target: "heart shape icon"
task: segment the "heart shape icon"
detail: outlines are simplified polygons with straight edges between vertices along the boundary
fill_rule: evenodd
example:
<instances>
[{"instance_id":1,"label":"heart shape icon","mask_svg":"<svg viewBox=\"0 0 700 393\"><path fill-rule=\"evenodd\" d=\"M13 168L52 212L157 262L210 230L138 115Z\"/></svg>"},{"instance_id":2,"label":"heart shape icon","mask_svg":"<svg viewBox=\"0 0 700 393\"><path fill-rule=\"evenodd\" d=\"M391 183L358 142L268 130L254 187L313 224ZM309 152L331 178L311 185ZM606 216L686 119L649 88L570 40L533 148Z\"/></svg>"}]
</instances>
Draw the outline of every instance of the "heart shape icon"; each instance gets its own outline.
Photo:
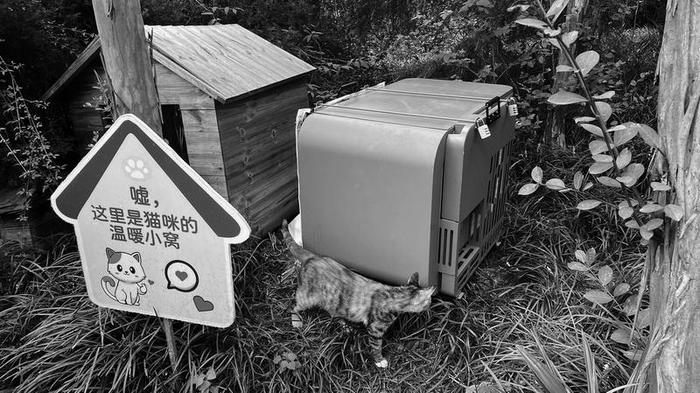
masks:
<instances>
[{"instance_id":1,"label":"heart shape icon","mask_svg":"<svg viewBox=\"0 0 700 393\"><path fill-rule=\"evenodd\" d=\"M187 272L181 271L176 271L175 274L179 280L184 281L188 276Z\"/></svg>"},{"instance_id":2,"label":"heart shape icon","mask_svg":"<svg viewBox=\"0 0 700 393\"><path fill-rule=\"evenodd\" d=\"M214 307L213 303L208 301L201 297L201 296L198 295L193 297L193 301L195 305L195 306L199 312L204 312L211 311L215 308Z\"/></svg>"}]
</instances>

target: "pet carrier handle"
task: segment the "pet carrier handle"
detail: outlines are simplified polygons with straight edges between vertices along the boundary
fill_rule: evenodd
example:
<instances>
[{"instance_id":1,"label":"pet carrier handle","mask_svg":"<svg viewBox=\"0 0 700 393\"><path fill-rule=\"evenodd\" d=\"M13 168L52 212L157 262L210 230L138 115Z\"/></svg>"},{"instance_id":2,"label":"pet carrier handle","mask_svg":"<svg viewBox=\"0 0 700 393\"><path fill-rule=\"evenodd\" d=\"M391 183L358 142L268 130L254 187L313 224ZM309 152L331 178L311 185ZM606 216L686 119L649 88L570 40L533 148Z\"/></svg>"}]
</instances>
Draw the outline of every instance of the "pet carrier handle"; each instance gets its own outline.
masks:
<instances>
[{"instance_id":1,"label":"pet carrier handle","mask_svg":"<svg viewBox=\"0 0 700 393\"><path fill-rule=\"evenodd\" d=\"M501 96L496 96L488 101L485 105L485 123L489 124L496 120L500 118L500 108Z\"/></svg>"}]
</instances>

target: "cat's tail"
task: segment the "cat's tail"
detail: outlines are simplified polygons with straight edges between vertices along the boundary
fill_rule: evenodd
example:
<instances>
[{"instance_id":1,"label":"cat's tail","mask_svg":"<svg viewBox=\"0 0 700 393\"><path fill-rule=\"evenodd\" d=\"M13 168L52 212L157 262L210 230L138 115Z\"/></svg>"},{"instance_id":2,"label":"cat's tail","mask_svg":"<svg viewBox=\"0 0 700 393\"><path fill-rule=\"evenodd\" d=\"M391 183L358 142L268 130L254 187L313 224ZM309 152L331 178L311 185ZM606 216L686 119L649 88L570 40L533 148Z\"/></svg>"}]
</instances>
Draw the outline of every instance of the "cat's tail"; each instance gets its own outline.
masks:
<instances>
[{"instance_id":1,"label":"cat's tail","mask_svg":"<svg viewBox=\"0 0 700 393\"><path fill-rule=\"evenodd\" d=\"M282 223L281 231L286 245L290 252L303 264L309 259L315 257L315 255L309 251L303 248L298 244L296 242L291 235L288 228L288 223L285 218Z\"/></svg>"},{"instance_id":2,"label":"cat's tail","mask_svg":"<svg viewBox=\"0 0 700 393\"><path fill-rule=\"evenodd\" d=\"M116 284L112 278L108 276L103 276L101 280L101 285L104 292L112 299L116 301L118 301L115 295L116 285Z\"/></svg>"}]
</instances>

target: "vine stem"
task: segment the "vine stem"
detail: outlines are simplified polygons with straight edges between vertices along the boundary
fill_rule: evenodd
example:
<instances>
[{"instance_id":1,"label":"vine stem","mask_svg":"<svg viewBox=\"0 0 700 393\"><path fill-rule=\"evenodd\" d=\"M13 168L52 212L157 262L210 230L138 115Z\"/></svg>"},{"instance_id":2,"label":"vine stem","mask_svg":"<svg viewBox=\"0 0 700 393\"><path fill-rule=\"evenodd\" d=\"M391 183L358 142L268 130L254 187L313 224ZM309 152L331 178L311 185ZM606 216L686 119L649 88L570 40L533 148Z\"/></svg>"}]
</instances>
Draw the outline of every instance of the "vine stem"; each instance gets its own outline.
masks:
<instances>
[{"instance_id":1,"label":"vine stem","mask_svg":"<svg viewBox=\"0 0 700 393\"><path fill-rule=\"evenodd\" d=\"M18 164L22 169L24 173L28 173L26 169L11 147L8 142L3 136L0 132L0 140L5 144L8 149L10 154L14 157Z\"/></svg>"},{"instance_id":2,"label":"vine stem","mask_svg":"<svg viewBox=\"0 0 700 393\"><path fill-rule=\"evenodd\" d=\"M613 158L613 164L614 172L617 177L622 172L618 165L617 160L619 156L619 152L617 148L614 144L610 135L610 131L606 127L605 121L599 111L584 79L584 76L578 64L569 49L569 46L564 43L559 33L555 37L560 49L564 54L570 64L574 68L574 72L582 88L589 107L600 126L607 149L612 152ZM554 26L547 16L547 14L540 0L536 0L537 5L542 13L544 21L550 29L554 30ZM643 199L636 189L625 185L621 183L621 186L631 190L639 205L642 205ZM631 199L628 195L623 196L627 201L629 207L633 207ZM636 216L632 216L639 226L640 223Z\"/></svg>"}]
</instances>

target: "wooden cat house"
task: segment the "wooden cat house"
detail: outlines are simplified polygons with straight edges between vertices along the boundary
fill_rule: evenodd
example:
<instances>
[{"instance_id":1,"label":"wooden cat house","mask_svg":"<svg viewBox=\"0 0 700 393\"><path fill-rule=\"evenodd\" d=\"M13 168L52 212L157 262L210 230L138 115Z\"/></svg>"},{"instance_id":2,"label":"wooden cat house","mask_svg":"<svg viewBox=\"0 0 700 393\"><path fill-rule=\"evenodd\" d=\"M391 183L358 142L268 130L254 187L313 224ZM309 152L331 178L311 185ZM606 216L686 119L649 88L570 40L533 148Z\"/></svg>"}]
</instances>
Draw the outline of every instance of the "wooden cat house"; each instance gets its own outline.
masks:
<instances>
[{"instance_id":1,"label":"wooden cat house","mask_svg":"<svg viewBox=\"0 0 700 393\"><path fill-rule=\"evenodd\" d=\"M145 32L153 35L150 47L154 64L154 75L162 112L164 137L175 151L201 176L244 215L255 233L265 233L276 227L283 217L288 217L298 212L294 124L297 109L308 106L306 82L315 68L239 25L213 25L209 26L145 26ZM97 104L101 95L99 81L108 81L101 63L99 40L95 39L44 95L43 99L60 106L66 114L74 135L86 147L94 132L104 132L103 111Z\"/></svg>"}]
</instances>

